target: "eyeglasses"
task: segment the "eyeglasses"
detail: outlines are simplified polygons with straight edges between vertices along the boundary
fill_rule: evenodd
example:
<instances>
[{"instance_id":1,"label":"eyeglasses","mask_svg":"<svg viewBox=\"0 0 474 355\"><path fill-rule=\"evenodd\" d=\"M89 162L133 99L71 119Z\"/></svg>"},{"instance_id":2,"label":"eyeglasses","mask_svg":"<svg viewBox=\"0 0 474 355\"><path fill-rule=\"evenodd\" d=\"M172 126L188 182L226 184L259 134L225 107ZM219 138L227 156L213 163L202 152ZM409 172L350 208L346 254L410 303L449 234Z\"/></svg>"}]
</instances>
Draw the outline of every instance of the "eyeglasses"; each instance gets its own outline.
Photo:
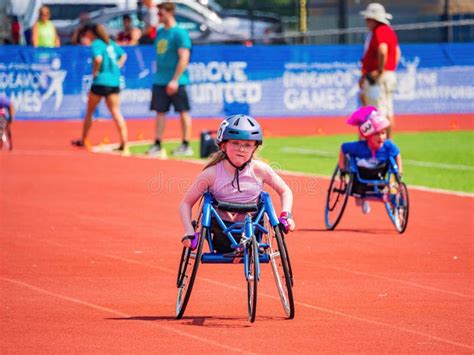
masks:
<instances>
[{"instance_id":1,"label":"eyeglasses","mask_svg":"<svg viewBox=\"0 0 474 355\"><path fill-rule=\"evenodd\" d=\"M241 149L246 152L248 152L252 150L256 147L255 143L242 143L242 144L236 141L229 141L228 143L231 147L232 149L237 150L241 150Z\"/></svg>"}]
</instances>

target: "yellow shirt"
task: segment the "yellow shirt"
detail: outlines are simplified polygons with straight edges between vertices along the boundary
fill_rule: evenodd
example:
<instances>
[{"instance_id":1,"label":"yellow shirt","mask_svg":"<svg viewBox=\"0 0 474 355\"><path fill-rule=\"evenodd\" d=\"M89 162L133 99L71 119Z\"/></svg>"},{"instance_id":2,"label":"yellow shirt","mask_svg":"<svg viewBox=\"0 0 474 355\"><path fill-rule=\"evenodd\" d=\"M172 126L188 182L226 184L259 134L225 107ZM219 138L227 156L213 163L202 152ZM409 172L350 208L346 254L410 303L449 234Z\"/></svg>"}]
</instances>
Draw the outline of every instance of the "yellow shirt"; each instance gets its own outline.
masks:
<instances>
[{"instance_id":1,"label":"yellow shirt","mask_svg":"<svg viewBox=\"0 0 474 355\"><path fill-rule=\"evenodd\" d=\"M38 36L38 46L41 47L47 47L49 48L56 47L56 31L54 26L52 22L48 20L47 22L39 21L37 22Z\"/></svg>"}]
</instances>

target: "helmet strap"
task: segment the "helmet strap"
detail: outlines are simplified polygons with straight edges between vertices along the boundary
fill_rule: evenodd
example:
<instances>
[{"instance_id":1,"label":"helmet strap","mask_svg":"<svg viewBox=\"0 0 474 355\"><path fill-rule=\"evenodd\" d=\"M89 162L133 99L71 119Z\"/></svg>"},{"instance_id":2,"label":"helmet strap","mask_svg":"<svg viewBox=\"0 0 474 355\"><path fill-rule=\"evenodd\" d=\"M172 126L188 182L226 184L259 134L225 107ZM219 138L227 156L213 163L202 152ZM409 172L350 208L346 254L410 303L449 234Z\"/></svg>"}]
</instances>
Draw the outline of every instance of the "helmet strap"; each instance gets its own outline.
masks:
<instances>
[{"instance_id":1,"label":"helmet strap","mask_svg":"<svg viewBox=\"0 0 474 355\"><path fill-rule=\"evenodd\" d=\"M238 184L237 185L237 189L239 192L243 192L240 190L239 177L239 172L241 171L249 164L253 157L253 153L249 160L239 167L232 163L227 154L224 151L225 158L231 165L232 166L235 168L234 177L231 184L235 189L235 187L234 183Z\"/></svg>"}]
</instances>

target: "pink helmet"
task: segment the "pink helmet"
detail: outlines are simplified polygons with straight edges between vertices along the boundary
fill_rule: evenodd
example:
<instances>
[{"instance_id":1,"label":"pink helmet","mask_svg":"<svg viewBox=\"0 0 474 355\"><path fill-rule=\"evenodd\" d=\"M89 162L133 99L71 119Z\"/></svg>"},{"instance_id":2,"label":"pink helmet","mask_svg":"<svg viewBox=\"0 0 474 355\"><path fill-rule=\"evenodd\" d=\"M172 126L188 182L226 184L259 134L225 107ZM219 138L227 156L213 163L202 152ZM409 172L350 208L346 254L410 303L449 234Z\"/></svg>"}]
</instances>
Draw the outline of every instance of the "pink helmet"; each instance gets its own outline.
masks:
<instances>
[{"instance_id":1,"label":"pink helmet","mask_svg":"<svg viewBox=\"0 0 474 355\"><path fill-rule=\"evenodd\" d=\"M390 126L390 121L378 111L375 107L371 106L367 106L359 109L355 111L347 121L348 124L355 125L359 126L359 130L362 136L367 137L371 135L379 132L385 129Z\"/></svg>"}]
</instances>

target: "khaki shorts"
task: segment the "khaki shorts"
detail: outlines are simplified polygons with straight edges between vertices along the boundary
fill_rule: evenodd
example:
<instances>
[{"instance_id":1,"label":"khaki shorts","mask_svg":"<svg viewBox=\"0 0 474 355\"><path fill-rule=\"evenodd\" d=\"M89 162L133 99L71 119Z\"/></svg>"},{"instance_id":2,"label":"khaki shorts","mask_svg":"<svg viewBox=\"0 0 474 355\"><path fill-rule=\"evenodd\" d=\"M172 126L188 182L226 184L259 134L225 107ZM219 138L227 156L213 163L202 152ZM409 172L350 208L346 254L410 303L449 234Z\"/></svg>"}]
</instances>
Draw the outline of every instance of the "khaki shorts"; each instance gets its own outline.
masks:
<instances>
[{"instance_id":1,"label":"khaki shorts","mask_svg":"<svg viewBox=\"0 0 474 355\"><path fill-rule=\"evenodd\" d=\"M362 86L362 94L368 106L375 106L381 113L387 117L394 117L393 99L393 95L396 89L396 75L394 71L384 71L381 76L378 80L374 85L370 85L366 78L364 80Z\"/></svg>"}]
</instances>

